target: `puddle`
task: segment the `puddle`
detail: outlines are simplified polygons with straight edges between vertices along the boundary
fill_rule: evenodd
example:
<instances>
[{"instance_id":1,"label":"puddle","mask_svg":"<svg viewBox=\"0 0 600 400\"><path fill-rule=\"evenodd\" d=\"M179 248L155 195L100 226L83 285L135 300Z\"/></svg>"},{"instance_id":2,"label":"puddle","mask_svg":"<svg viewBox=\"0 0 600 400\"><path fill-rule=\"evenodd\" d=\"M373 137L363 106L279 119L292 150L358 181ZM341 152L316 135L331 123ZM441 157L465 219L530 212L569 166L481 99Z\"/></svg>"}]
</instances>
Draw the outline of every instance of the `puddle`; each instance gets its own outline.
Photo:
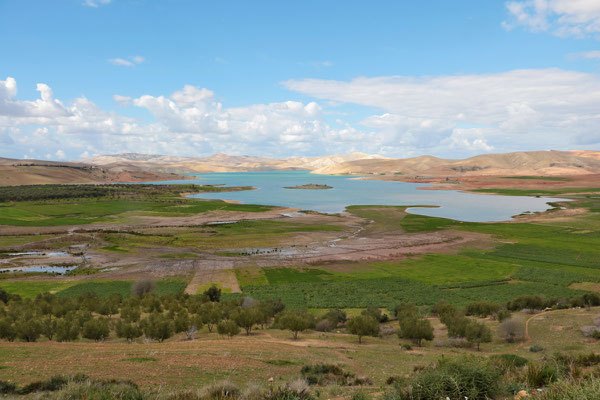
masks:
<instances>
[{"instance_id":1,"label":"puddle","mask_svg":"<svg viewBox=\"0 0 600 400\"><path fill-rule=\"evenodd\" d=\"M54 273L63 275L79 266L34 266L32 267L13 267L0 269L0 273L19 272L29 272Z\"/></svg>"},{"instance_id":2,"label":"puddle","mask_svg":"<svg viewBox=\"0 0 600 400\"><path fill-rule=\"evenodd\" d=\"M56 257L69 256L69 254L65 252L51 252L47 253L43 252L19 252L15 253L8 253L8 256L14 256L12 257L23 256L39 256Z\"/></svg>"}]
</instances>

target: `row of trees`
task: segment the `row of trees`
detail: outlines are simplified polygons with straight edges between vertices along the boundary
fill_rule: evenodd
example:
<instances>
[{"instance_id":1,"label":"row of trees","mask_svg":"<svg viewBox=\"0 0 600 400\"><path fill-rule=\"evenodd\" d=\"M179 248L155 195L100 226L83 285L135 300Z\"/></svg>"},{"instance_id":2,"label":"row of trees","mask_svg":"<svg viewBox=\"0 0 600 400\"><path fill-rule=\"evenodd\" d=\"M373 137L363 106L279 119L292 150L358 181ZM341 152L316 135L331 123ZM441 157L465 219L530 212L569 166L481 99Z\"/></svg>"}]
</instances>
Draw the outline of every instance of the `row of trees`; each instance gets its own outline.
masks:
<instances>
[{"instance_id":1,"label":"row of trees","mask_svg":"<svg viewBox=\"0 0 600 400\"><path fill-rule=\"evenodd\" d=\"M379 308L371 307L363 310L361 314L350 318L341 310L331 310L320 316L300 310L286 310L281 300L258 301L248 297L221 302L221 291L213 285L202 296L174 295L158 296L154 294L155 284L151 281L140 281L133 285L133 295L124 299L118 295L101 298L91 292L74 299L59 298L49 293L39 295L34 299L22 299L17 296L11 296L0 289L0 338L11 341L18 339L31 342L43 336L49 340L72 341L82 338L99 341L106 339L111 335L131 341L142 337L161 342L178 333L183 333L191 340L199 330L205 327L208 331L231 337L243 331L248 336L257 325L263 328L271 326L290 331L295 340L304 331L312 329L325 332L340 328L358 336L359 344L365 336L377 336L381 333L380 324L389 319ZM449 337L463 339L479 349L481 344L492 342L492 332L485 323L466 317L470 315L481 317L492 316L500 321L500 335L508 341L516 341L525 334L523 324L510 318L510 311L493 302L480 301L469 304L462 312L446 302L440 302L428 310L439 317L441 322L446 325ZM412 340L417 346L434 339L434 329L426 317L428 309L416 307L413 303L405 303L397 306L394 311L399 323L398 336L403 339ZM548 301L537 296L524 296L507 304L511 308L525 308L544 305ZM595 298L582 296L582 301L592 303Z\"/></svg>"}]
</instances>

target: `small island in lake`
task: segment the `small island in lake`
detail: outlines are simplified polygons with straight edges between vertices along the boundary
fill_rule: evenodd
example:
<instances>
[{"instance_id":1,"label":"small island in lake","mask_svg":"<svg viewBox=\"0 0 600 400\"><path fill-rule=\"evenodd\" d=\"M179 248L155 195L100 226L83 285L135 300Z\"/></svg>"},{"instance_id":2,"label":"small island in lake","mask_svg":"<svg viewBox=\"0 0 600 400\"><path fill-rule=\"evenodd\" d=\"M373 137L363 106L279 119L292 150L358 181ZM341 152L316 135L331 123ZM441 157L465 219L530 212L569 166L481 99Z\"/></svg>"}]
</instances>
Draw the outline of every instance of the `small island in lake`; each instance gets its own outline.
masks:
<instances>
[{"instance_id":1,"label":"small island in lake","mask_svg":"<svg viewBox=\"0 0 600 400\"><path fill-rule=\"evenodd\" d=\"M330 189L334 188L330 186L325 184L314 184L310 183L312 184L308 184L290 187L283 187L286 189L301 189L316 190Z\"/></svg>"}]
</instances>

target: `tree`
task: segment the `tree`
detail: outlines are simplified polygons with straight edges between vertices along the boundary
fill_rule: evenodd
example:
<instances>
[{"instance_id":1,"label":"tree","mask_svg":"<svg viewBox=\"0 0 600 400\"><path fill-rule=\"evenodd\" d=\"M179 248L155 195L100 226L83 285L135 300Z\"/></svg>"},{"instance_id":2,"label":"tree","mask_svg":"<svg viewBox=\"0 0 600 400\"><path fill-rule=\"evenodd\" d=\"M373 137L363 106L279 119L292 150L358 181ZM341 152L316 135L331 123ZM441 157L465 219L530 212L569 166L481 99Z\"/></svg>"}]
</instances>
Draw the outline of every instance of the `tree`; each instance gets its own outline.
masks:
<instances>
[{"instance_id":1,"label":"tree","mask_svg":"<svg viewBox=\"0 0 600 400\"><path fill-rule=\"evenodd\" d=\"M3 289L0 288L0 302L7 304L10 298L10 294Z\"/></svg>"},{"instance_id":2,"label":"tree","mask_svg":"<svg viewBox=\"0 0 600 400\"><path fill-rule=\"evenodd\" d=\"M382 312L379 308L375 307L368 307L368 308L362 311L361 314L364 315L369 315L371 316L379 322L385 322L389 319L387 315L382 313Z\"/></svg>"},{"instance_id":3,"label":"tree","mask_svg":"<svg viewBox=\"0 0 600 400\"><path fill-rule=\"evenodd\" d=\"M510 318L503 321L499 326L499 330L501 334L501 337L506 338L507 342L512 343L516 340L522 338L525 334L525 327L523 323L514 318Z\"/></svg>"},{"instance_id":4,"label":"tree","mask_svg":"<svg viewBox=\"0 0 600 400\"><path fill-rule=\"evenodd\" d=\"M15 329L18 337L23 340L27 342L35 342L39 337L41 333L41 327L39 323L31 316L25 316L15 321Z\"/></svg>"},{"instance_id":5,"label":"tree","mask_svg":"<svg viewBox=\"0 0 600 400\"><path fill-rule=\"evenodd\" d=\"M491 330L488 326L481 322L474 321L470 321L465 331L465 337L469 343L476 343L478 352L480 349L480 343L490 343L492 340L492 334Z\"/></svg>"},{"instance_id":6,"label":"tree","mask_svg":"<svg viewBox=\"0 0 600 400\"><path fill-rule=\"evenodd\" d=\"M228 336L230 338L236 335L240 332L240 327L232 320L224 320L220 322L219 322L217 326L217 330L219 334Z\"/></svg>"},{"instance_id":7,"label":"tree","mask_svg":"<svg viewBox=\"0 0 600 400\"><path fill-rule=\"evenodd\" d=\"M142 297L152 292L156 289L156 284L153 280L149 279L143 279L134 283L132 287L132 292L135 296L140 297Z\"/></svg>"},{"instance_id":8,"label":"tree","mask_svg":"<svg viewBox=\"0 0 600 400\"><path fill-rule=\"evenodd\" d=\"M116 325L116 331L117 337L121 338L125 338L130 343L135 339L140 337L142 334L142 330L139 325L130 322L126 322L122 320L119 320Z\"/></svg>"},{"instance_id":9,"label":"tree","mask_svg":"<svg viewBox=\"0 0 600 400\"><path fill-rule=\"evenodd\" d=\"M198 315L193 315L190 320L190 324L186 332L186 336L188 340L193 340L196 332L200 329L202 328L203 324L202 318Z\"/></svg>"},{"instance_id":10,"label":"tree","mask_svg":"<svg viewBox=\"0 0 600 400\"><path fill-rule=\"evenodd\" d=\"M0 319L0 338L3 339L7 340L11 342L16 338L17 334L15 329L12 324L12 320L11 322L8 318L2 318L4 319Z\"/></svg>"},{"instance_id":11,"label":"tree","mask_svg":"<svg viewBox=\"0 0 600 400\"><path fill-rule=\"evenodd\" d=\"M162 314L158 313L154 313L141 321L141 325L145 336L153 340L157 340L161 342L171 337L174 333L174 322Z\"/></svg>"},{"instance_id":12,"label":"tree","mask_svg":"<svg viewBox=\"0 0 600 400\"><path fill-rule=\"evenodd\" d=\"M109 336L110 331L107 319L103 318L94 318L84 323L82 329L82 337L93 340L97 342L103 340Z\"/></svg>"},{"instance_id":13,"label":"tree","mask_svg":"<svg viewBox=\"0 0 600 400\"><path fill-rule=\"evenodd\" d=\"M212 333L213 329L223 318L221 307L218 303L209 302L204 304L200 307L200 315L202 319L203 323L207 325L208 330Z\"/></svg>"},{"instance_id":14,"label":"tree","mask_svg":"<svg viewBox=\"0 0 600 400\"><path fill-rule=\"evenodd\" d=\"M51 315L47 315L40 319L41 333L49 339L47 340L52 340L56 332L57 326L57 322L55 318L54 319Z\"/></svg>"},{"instance_id":15,"label":"tree","mask_svg":"<svg viewBox=\"0 0 600 400\"><path fill-rule=\"evenodd\" d=\"M281 329L290 330L293 334L293 339L296 340L298 339L298 334L303 331L307 330L314 326L315 322L313 316L304 311L294 310L287 310L280 314L277 320L277 326Z\"/></svg>"},{"instance_id":16,"label":"tree","mask_svg":"<svg viewBox=\"0 0 600 400\"><path fill-rule=\"evenodd\" d=\"M190 327L190 323L191 323L188 312L184 309L182 309L175 315L174 322L174 328L176 333L184 332L188 330Z\"/></svg>"},{"instance_id":17,"label":"tree","mask_svg":"<svg viewBox=\"0 0 600 400\"><path fill-rule=\"evenodd\" d=\"M398 335L400 338L412 340L415 343L420 347L423 340L433 340L434 336L434 330L429 320L412 316L407 316L399 320L400 328Z\"/></svg>"},{"instance_id":18,"label":"tree","mask_svg":"<svg viewBox=\"0 0 600 400\"><path fill-rule=\"evenodd\" d=\"M208 297L208 299L212 302L218 302L220 301L221 293L221 289L217 288L214 284L211 287L204 292L204 295Z\"/></svg>"},{"instance_id":19,"label":"tree","mask_svg":"<svg viewBox=\"0 0 600 400\"><path fill-rule=\"evenodd\" d=\"M260 322L261 316L258 309L255 307L250 308L239 308L235 310L231 313L231 319L237 323L240 327L244 329L247 335L249 335L254 325Z\"/></svg>"},{"instance_id":20,"label":"tree","mask_svg":"<svg viewBox=\"0 0 600 400\"><path fill-rule=\"evenodd\" d=\"M74 319L64 318L57 320L56 335L56 340L60 342L74 341L79 337L80 331L80 324Z\"/></svg>"},{"instance_id":21,"label":"tree","mask_svg":"<svg viewBox=\"0 0 600 400\"><path fill-rule=\"evenodd\" d=\"M379 324L377 320L373 317L369 315L360 315L349 319L346 325L349 332L358 336L359 343L362 343L362 336L375 336L379 334Z\"/></svg>"},{"instance_id":22,"label":"tree","mask_svg":"<svg viewBox=\"0 0 600 400\"><path fill-rule=\"evenodd\" d=\"M122 319L129 322L135 322L139 321L141 315L140 311L139 306L123 306L120 310L120 319Z\"/></svg>"}]
</instances>

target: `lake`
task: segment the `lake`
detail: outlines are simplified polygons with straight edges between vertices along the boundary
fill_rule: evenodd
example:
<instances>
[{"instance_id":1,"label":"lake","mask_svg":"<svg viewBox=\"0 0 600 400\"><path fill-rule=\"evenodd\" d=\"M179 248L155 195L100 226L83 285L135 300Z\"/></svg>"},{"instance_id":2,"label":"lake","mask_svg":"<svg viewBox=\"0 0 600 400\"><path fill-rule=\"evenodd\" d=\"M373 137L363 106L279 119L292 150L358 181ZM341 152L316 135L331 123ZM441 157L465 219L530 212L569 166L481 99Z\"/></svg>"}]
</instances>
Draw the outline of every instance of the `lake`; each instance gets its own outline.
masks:
<instances>
[{"instance_id":1,"label":"lake","mask_svg":"<svg viewBox=\"0 0 600 400\"><path fill-rule=\"evenodd\" d=\"M438 206L435 208L410 208L409 212L423 215L447 218L464 221L479 222L508 220L513 216L526 212L544 211L552 207L546 203L561 200L554 198L515 196L479 195L446 190L417 190L430 185L411 183L352 179L348 176L324 175L312 174L307 171L268 171L262 172L213 173L191 174L202 179L155 182L159 184L188 183L204 185L253 186L258 190L249 191L194 194L189 197L208 199L221 199L238 201L242 203L284 206L327 213L340 213L349 205L419 205ZM287 186L298 186L310 183L333 186L332 189L317 190L303 189L283 189Z\"/></svg>"}]
</instances>

